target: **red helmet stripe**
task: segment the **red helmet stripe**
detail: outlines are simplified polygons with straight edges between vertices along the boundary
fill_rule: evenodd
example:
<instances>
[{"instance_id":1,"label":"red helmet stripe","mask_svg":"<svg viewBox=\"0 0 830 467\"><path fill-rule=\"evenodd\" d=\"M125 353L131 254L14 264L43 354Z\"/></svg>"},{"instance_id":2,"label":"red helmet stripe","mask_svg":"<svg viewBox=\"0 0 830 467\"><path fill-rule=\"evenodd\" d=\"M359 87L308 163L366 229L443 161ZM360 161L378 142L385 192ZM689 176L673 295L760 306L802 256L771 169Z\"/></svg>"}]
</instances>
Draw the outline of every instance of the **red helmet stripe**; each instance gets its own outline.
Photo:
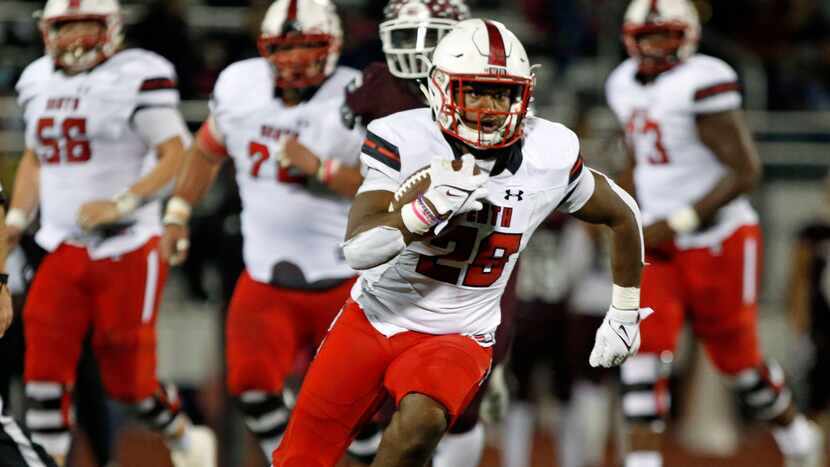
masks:
<instances>
[{"instance_id":1,"label":"red helmet stripe","mask_svg":"<svg viewBox=\"0 0 830 467\"><path fill-rule=\"evenodd\" d=\"M490 52L488 62L490 65L504 67L506 66L506 55L504 42L501 34L497 26L490 21L485 20L485 24L487 29Z\"/></svg>"},{"instance_id":2,"label":"red helmet stripe","mask_svg":"<svg viewBox=\"0 0 830 467\"><path fill-rule=\"evenodd\" d=\"M288 6L286 20L287 22L291 22L296 21L297 17L297 0L290 0Z\"/></svg>"},{"instance_id":3,"label":"red helmet stripe","mask_svg":"<svg viewBox=\"0 0 830 467\"><path fill-rule=\"evenodd\" d=\"M70 0L68 4L68 8L71 9L80 9L81 5L81 0Z\"/></svg>"}]
</instances>

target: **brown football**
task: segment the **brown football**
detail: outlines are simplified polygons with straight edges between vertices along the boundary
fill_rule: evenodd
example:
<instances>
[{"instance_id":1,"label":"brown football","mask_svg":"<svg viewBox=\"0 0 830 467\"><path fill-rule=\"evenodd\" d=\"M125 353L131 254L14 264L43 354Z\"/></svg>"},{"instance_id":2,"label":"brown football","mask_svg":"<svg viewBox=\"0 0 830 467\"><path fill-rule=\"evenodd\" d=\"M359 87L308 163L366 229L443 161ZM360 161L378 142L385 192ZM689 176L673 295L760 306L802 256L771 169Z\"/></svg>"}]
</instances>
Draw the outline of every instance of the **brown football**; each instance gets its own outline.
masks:
<instances>
[{"instance_id":1,"label":"brown football","mask_svg":"<svg viewBox=\"0 0 830 467\"><path fill-rule=\"evenodd\" d=\"M416 199L419 194L423 194L429 189L431 181L430 174L430 166L424 166L413 173L401 184L394 194L394 198L389 207L389 213L398 210L404 205ZM457 171L461 169L462 162L459 158L452 161L452 168ZM473 169L474 174L478 174L482 172L477 165Z\"/></svg>"}]
</instances>

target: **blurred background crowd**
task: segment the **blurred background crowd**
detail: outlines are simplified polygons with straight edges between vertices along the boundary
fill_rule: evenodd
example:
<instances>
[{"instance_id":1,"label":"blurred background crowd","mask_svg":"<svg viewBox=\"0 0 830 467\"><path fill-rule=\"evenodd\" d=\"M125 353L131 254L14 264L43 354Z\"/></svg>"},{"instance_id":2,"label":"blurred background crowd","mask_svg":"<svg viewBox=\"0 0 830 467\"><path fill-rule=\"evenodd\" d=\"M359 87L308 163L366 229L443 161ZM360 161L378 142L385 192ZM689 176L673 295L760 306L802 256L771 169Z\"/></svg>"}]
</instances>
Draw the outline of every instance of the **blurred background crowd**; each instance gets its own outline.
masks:
<instances>
[{"instance_id":1,"label":"blurred background crowd","mask_svg":"<svg viewBox=\"0 0 830 467\"><path fill-rule=\"evenodd\" d=\"M768 354L780 360L790 374L801 406L816 413L823 408L811 403L811 390L830 391L830 372L811 378L823 344L811 337L809 301L800 300L795 285L806 276L809 262L792 260L800 253L815 256L828 255L830 251L804 251L806 226L830 218L830 189L825 181L830 155L830 0L696 0L703 27L701 52L721 57L738 70L744 89L744 102L764 166L764 180L753 199L764 227L766 264L762 302L761 334ZM593 321L607 309L608 272L603 269L605 249L596 233L573 221L555 219L537 236L520 264L517 285L521 317L510 371L513 402L503 422L488 426L490 445L484 466L614 465L615 460L614 373L584 372L585 362L574 362L572 346L590 346ZM221 466L265 466L237 415L224 403L221 353L223 311L242 266L237 197L230 166L225 166L222 177L194 214L190 257L185 265L174 272L166 290L159 322L160 368L164 378L186 387L188 410L195 420L215 425L222 439ZM622 159L616 123L606 105L602 86L610 70L626 56L619 36L624 0L468 0L474 16L498 19L515 31L539 68L535 112L576 129L583 141L583 154L590 165L613 172ZM270 2L263 0L164 0L123 3L128 44L158 52L177 66L183 113L189 124L196 125L207 115L207 99L220 70L234 61L258 55L255 45L261 19ZM733 411L730 396L692 345L686 346L678 371L687 375L675 389L676 455L689 459L688 465L780 465L770 440L762 434L739 441L742 417ZM23 146L22 121L13 97L14 85L25 66L44 53L33 12L42 6L42 1L3 1L0 5L0 178L8 189ZM85 444L75 450L76 465L104 465L123 446L157 442L147 432L124 430L124 436L113 435L121 422L118 408L103 403L93 371L87 371L78 395ZM386 0L336 0L346 33L341 63L358 69L383 58L377 29ZM22 341L19 319L13 332L0 342L0 387L13 409L19 408ZM16 297L20 303L40 253L30 240L10 265ZM816 281L830 298L830 273ZM537 428L526 436L519 432L529 426Z\"/></svg>"}]
</instances>

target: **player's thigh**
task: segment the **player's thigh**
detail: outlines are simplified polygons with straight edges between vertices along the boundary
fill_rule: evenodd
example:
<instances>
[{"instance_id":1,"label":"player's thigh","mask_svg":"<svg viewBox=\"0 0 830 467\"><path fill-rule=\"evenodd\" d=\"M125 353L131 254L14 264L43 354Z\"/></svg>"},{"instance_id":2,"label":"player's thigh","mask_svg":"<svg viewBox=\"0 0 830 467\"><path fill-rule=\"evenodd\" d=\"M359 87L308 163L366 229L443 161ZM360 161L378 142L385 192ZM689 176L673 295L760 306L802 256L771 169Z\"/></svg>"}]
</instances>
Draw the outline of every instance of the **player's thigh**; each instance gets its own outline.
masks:
<instances>
[{"instance_id":1,"label":"player's thigh","mask_svg":"<svg viewBox=\"0 0 830 467\"><path fill-rule=\"evenodd\" d=\"M671 261L654 260L646 265L642 274L640 307L651 307L655 312L640 324L641 342L640 353L660 353L666 351L674 352L684 321L684 290L675 263Z\"/></svg>"},{"instance_id":2,"label":"player's thigh","mask_svg":"<svg viewBox=\"0 0 830 467\"><path fill-rule=\"evenodd\" d=\"M96 273L100 286L95 289L96 307L93 328L93 344L101 372L102 383L112 397L125 402L134 402L150 396L157 389L156 368L156 339L155 324L168 267L161 259L158 247L158 238L153 238L142 247L119 257L95 262Z\"/></svg>"},{"instance_id":3,"label":"player's thigh","mask_svg":"<svg viewBox=\"0 0 830 467\"><path fill-rule=\"evenodd\" d=\"M374 413L384 399L383 376L391 359L385 337L378 333L367 320L357 304L350 301L336 320L322 344L305 377L284 438L273 459L275 467L320 465L324 466L333 465L341 456L357 431Z\"/></svg>"},{"instance_id":4,"label":"player's thigh","mask_svg":"<svg viewBox=\"0 0 830 467\"><path fill-rule=\"evenodd\" d=\"M24 329L26 343L25 362L25 381L52 381L68 384L72 383L83 342L91 322L93 303L85 290L84 281L88 265L88 259L82 249L63 245L55 251L47 255L39 267L29 291L23 313Z\"/></svg>"},{"instance_id":5,"label":"player's thigh","mask_svg":"<svg viewBox=\"0 0 830 467\"><path fill-rule=\"evenodd\" d=\"M303 325L297 322L301 314L293 301L286 299L285 293L269 285L256 281L244 270L238 281L230 303L226 326L226 355L228 370L228 386L231 394L238 395L247 390L261 390L271 392L278 392L282 390L285 377L292 371L299 343L299 328Z\"/></svg>"},{"instance_id":6,"label":"player's thigh","mask_svg":"<svg viewBox=\"0 0 830 467\"><path fill-rule=\"evenodd\" d=\"M761 245L760 231L757 226L744 226L724 241L719 250L695 250L687 257L684 267L689 280L692 309L691 319L694 332L702 342L714 364L722 373L731 374L757 366L761 361L757 331L757 285L760 277Z\"/></svg>"},{"instance_id":7,"label":"player's thigh","mask_svg":"<svg viewBox=\"0 0 830 467\"><path fill-rule=\"evenodd\" d=\"M444 335L440 336L425 336L418 342L401 351L390 365L383 382L398 405L407 394L414 393L423 394L443 405L447 412L452 426L480 388L490 369L492 354L492 349L482 347L470 338L459 335Z\"/></svg>"}]
</instances>

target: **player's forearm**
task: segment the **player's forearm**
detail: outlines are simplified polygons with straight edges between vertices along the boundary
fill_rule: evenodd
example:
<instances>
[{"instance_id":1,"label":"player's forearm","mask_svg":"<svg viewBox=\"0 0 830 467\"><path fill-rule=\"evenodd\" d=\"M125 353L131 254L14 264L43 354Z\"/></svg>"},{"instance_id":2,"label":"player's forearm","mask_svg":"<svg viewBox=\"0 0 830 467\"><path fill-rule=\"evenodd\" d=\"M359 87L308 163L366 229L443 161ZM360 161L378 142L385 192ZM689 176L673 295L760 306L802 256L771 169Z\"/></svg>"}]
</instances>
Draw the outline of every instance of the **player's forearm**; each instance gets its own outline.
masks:
<instances>
[{"instance_id":1,"label":"player's forearm","mask_svg":"<svg viewBox=\"0 0 830 467\"><path fill-rule=\"evenodd\" d=\"M720 208L726 205L741 195L751 192L758 183L760 176L760 170L747 169L747 172L742 172L733 171L729 172L723 177L719 181L710 191L699 200L693 206L703 224L711 220Z\"/></svg>"},{"instance_id":2,"label":"player's forearm","mask_svg":"<svg viewBox=\"0 0 830 467\"><path fill-rule=\"evenodd\" d=\"M347 239L350 239L358 234L368 231L377 227L389 227L399 230L403 237L404 243L407 245L423 237L422 235L418 235L410 232L404 224L400 210L390 212L383 212L365 216L361 221L354 229L350 230Z\"/></svg>"},{"instance_id":3,"label":"player's forearm","mask_svg":"<svg viewBox=\"0 0 830 467\"><path fill-rule=\"evenodd\" d=\"M623 287L639 287L643 265L640 227L633 215L626 215L609 225L613 232L612 241L612 252L611 256L613 283Z\"/></svg>"},{"instance_id":4,"label":"player's forearm","mask_svg":"<svg viewBox=\"0 0 830 467\"><path fill-rule=\"evenodd\" d=\"M173 195L192 205L198 201L213 183L221 167L223 160L219 158L209 154L200 147L198 141L192 144L190 148L186 153L177 176Z\"/></svg>"},{"instance_id":5,"label":"player's forearm","mask_svg":"<svg viewBox=\"0 0 830 467\"><path fill-rule=\"evenodd\" d=\"M346 241L343 245L343 252L349 266L356 270L365 270L390 261L403 251L410 242L422 237L409 231L405 225L400 211L389 212L388 207L393 197L392 192L380 191L369 191L358 195L351 208L347 230Z\"/></svg>"},{"instance_id":6,"label":"player's forearm","mask_svg":"<svg viewBox=\"0 0 830 467\"><path fill-rule=\"evenodd\" d=\"M623 287L639 287L644 257L644 249L639 209L635 201L627 192L600 173L592 171L596 184L593 194L586 204L578 211L574 213L576 217L584 221L608 226L613 231L612 244L612 272L614 284Z\"/></svg>"},{"instance_id":7,"label":"player's forearm","mask_svg":"<svg viewBox=\"0 0 830 467\"><path fill-rule=\"evenodd\" d=\"M33 214L39 203L39 163L34 152L30 150L26 150L23 155L16 174L12 198L10 208L21 210L25 215L29 217Z\"/></svg>"},{"instance_id":8,"label":"player's forearm","mask_svg":"<svg viewBox=\"0 0 830 467\"><path fill-rule=\"evenodd\" d=\"M338 169L334 175L327 179L323 176L318 176L321 181L327 185L329 189L346 198L353 199L363 180L359 168L344 166Z\"/></svg>"},{"instance_id":9,"label":"player's forearm","mask_svg":"<svg viewBox=\"0 0 830 467\"><path fill-rule=\"evenodd\" d=\"M149 199L154 197L172 182L181 167L185 152L181 137L175 136L155 147L159 157L159 163L148 173L131 186L128 191L142 199Z\"/></svg>"}]
</instances>

